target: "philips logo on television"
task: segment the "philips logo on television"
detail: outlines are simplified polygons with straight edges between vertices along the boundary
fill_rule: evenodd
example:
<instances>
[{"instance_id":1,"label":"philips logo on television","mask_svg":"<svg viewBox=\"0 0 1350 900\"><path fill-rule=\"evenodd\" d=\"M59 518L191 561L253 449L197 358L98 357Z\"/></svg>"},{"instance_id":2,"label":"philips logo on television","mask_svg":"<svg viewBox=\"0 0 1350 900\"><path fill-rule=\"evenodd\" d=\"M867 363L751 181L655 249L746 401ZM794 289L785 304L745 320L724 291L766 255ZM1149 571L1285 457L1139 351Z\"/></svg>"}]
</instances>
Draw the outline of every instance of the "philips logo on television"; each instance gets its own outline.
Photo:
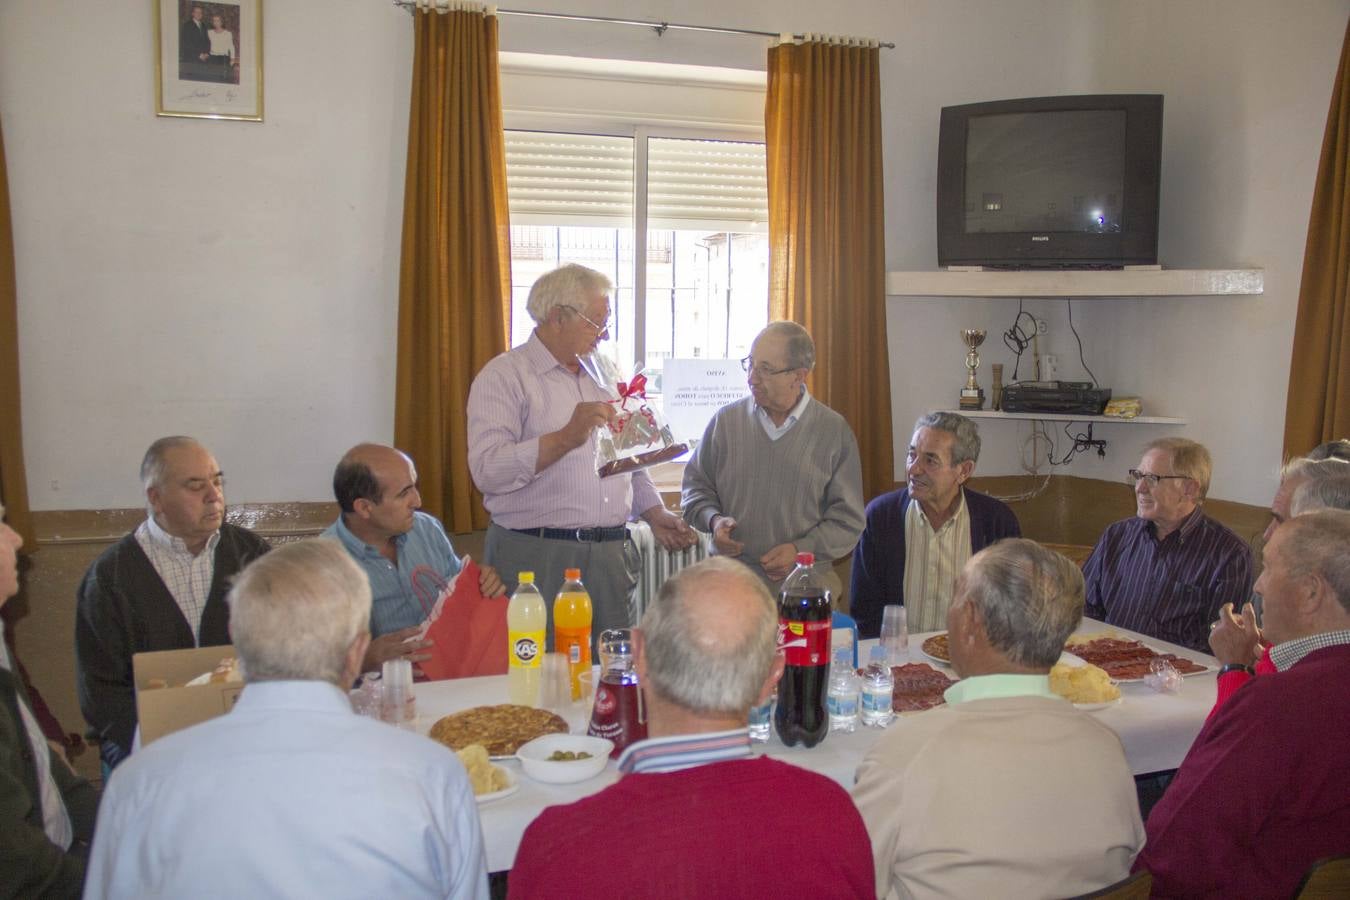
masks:
<instances>
[{"instance_id":1,"label":"philips logo on television","mask_svg":"<svg viewBox=\"0 0 1350 900\"><path fill-rule=\"evenodd\" d=\"M1033 235L1029 238L1033 242L1050 242L1050 235Z\"/></svg>"}]
</instances>

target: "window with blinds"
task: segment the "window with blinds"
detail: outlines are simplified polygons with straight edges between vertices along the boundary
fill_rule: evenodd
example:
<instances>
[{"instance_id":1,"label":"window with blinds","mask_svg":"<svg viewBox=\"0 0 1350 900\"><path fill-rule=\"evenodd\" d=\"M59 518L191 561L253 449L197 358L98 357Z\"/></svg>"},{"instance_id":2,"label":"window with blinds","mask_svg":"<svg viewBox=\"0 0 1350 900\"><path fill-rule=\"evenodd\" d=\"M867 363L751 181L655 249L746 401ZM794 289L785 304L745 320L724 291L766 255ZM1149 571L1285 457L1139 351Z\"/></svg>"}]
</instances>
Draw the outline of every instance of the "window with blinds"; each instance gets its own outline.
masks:
<instances>
[{"instance_id":1,"label":"window with blinds","mask_svg":"<svg viewBox=\"0 0 1350 900\"><path fill-rule=\"evenodd\" d=\"M747 354L750 342L767 321L768 266L766 178L763 143L650 135L636 128L634 136L623 136L511 130L506 132L508 191L511 221L513 292L512 344L524 343L533 327L525 307L530 286L539 275L563 263L576 262L605 272L615 283L612 336L619 357L643 364L658 394L663 361L668 358L738 358Z\"/></svg>"}]
</instances>

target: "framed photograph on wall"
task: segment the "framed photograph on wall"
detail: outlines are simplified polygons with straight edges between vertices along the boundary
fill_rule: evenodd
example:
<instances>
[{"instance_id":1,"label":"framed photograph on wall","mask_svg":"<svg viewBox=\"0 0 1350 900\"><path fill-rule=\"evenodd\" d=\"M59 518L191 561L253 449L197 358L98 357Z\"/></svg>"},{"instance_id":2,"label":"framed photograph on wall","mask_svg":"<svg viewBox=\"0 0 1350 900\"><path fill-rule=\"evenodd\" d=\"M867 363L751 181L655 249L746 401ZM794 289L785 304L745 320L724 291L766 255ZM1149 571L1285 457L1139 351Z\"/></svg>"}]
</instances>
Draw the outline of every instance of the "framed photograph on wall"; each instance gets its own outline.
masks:
<instances>
[{"instance_id":1,"label":"framed photograph on wall","mask_svg":"<svg viewBox=\"0 0 1350 900\"><path fill-rule=\"evenodd\" d=\"M157 115L166 116L263 121L262 0L154 0L157 56Z\"/></svg>"}]
</instances>

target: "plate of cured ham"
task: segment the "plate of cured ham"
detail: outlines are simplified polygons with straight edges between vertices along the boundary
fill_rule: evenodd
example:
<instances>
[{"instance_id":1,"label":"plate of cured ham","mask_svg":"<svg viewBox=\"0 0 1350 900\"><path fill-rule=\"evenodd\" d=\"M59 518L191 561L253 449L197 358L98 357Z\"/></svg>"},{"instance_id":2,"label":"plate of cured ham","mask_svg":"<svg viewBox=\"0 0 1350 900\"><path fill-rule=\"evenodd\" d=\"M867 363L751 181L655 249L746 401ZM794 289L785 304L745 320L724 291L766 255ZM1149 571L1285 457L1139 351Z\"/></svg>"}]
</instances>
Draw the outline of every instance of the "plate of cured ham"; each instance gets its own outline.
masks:
<instances>
[{"instance_id":1,"label":"plate of cured ham","mask_svg":"<svg viewBox=\"0 0 1350 900\"><path fill-rule=\"evenodd\" d=\"M1121 683L1140 682L1150 673L1152 664L1159 659L1168 662L1183 676L1197 675L1213 670L1213 667L1175 654L1159 652L1136 640L1120 637L1096 635L1072 636L1066 648L1075 656L1104 670L1112 680Z\"/></svg>"},{"instance_id":2,"label":"plate of cured ham","mask_svg":"<svg viewBox=\"0 0 1350 900\"><path fill-rule=\"evenodd\" d=\"M945 703L944 693L956 681L945 673L925 663L910 663L891 667L894 684L892 707L895 713L919 712L930 709Z\"/></svg>"}]
</instances>

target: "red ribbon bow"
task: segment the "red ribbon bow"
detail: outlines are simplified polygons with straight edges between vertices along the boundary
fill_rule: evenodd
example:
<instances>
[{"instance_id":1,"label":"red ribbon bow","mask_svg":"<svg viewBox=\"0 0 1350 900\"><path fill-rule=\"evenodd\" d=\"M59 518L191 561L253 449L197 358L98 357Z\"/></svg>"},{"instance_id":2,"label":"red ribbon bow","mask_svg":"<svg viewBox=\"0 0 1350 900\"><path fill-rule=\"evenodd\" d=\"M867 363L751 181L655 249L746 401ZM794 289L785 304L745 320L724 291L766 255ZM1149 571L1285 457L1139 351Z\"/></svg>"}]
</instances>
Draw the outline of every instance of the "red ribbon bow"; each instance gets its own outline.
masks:
<instances>
[{"instance_id":1,"label":"red ribbon bow","mask_svg":"<svg viewBox=\"0 0 1350 900\"><path fill-rule=\"evenodd\" d=\"M638 373L631 382L619 382L618 385L620 400L625 400L631 397L636 397L641 399L645 399L645 388L647 380L644 374Z\"/></svg>"}]
</instances>

